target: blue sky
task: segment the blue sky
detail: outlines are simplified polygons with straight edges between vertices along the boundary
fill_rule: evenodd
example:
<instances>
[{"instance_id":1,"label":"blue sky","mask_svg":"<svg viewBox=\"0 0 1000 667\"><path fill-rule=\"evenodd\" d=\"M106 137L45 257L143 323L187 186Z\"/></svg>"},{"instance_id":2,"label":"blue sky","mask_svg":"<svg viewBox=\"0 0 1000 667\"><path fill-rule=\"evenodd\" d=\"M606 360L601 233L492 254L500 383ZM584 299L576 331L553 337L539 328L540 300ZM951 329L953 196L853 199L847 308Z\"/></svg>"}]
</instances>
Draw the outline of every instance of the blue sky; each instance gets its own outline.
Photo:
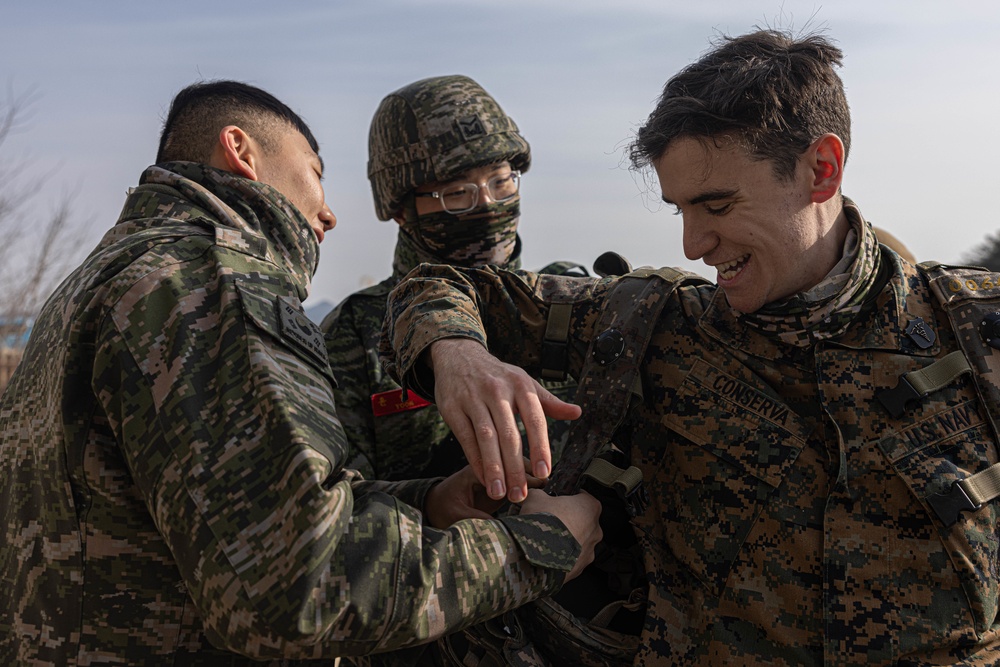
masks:
<instances>
[{"instance_id":1,"label":"blue sky","mask_svg":"<svg viewBox=\"0 0 1000 667\"><path fill-rule=\"evenodd\" d=\"M739 34L759 25L823 28L845 50L844 79L855 122L844 187L869 219L900 237L919 258L956 262L999 227L993 206L1000 141L1000 6L990 2L867 1L807 2L628 0L509 0L502 2L335 0L326 3L47 1L0 0L0 96L34 94L30 119L2 148L5 159L28 157L41 186L34 203L41 215L67 194L73 197L79 221L89 221L87 246L94 245L118 215L126 191L154 157L160 124L174 92L199 79L235 78L266 88L298 111L314 129L327 167L326 196L340 223L324 242L309 306L334 302L389 273L397 225L376 220L365 173L367 131L371 116L383 95L419 77L456 73L471 75L496 97L532 144L533 163L523 182L522 227L524 267L533 269L558 258L589 264L604 250L620 251L635 264L674 265L709 274L707 268L682 257L680 220L659 204L655 181L627 170L623 150L671 74L699 56L719 33Z\"/></svg>"}]
</instances>

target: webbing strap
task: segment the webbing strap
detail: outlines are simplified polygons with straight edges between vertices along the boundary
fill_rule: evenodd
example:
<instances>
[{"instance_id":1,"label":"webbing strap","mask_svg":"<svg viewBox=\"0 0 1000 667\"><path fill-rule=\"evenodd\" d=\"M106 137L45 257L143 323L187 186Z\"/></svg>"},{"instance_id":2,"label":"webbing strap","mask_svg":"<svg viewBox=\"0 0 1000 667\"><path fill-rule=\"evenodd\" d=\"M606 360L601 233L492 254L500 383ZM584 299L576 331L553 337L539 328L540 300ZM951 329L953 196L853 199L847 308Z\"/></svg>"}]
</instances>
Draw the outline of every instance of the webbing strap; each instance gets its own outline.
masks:
<instances>
[{"instance_id":1,"label":"webbing strap","mask_svg":"<svg viewBox=\"0 0 1000 667\"><path fill-rule=\"evenodd\" d=\"M595 347L601 337L596 334L591 343L581 375L575 401L583 410L582 416L573 422L562 457L554 469L546 491L556 494L573 493L579 488L580 477L601 450L608 445L614 432L626 416L630 399L641 382L639 367L659 316L671 293L684 281L705 281L694 274L668 268L657 270L645 268L620 278L607 296L594 332L618 331L626 345L613 361L602 364L594 359Z\"/></svg>"},{"instance_id":2,"label":"webbing strap","mask_svg":"<svg viewBox=\"0 0 1000 667\"><path fill-rule=\"evenodd\" d=\"M957 521L961 511L976 511L989 502L1000 496L1000 462L979 472L964 479L955 481L947 492L936 494L927 498L928 502L947 528Z\"/></svg>"},{"instance_id":3,"label":"webbing strap","mask_svg":"<svg viewBox=\"0 0 1000 667\"><path fill-rule=\"evenodd\" d=\"M1000 462L959 482L963 487L973 503L980 506L1000 496Z\"/></svg>"},{"instance_id":4,"label":"webbing strap","mask_svg":"<svg viewBox=\"0 0 1000 667\"><path fill-rule=\"evenodd\" d=\"M970 365L961 350L953 352L938 360L926 368L910 372L904 375L910 385L922 396L938 390L950 384L962 374L971 371Z\"/></svg>"},{"instance_id":5,"label":"webbing strap","mask_svg":"<svg viewBox=\"0 0 1000 667\"><path fill-rule=\"evenodd\" d=\"M550 305L548 318L541 351L542 379L562 381L566 379L566 370L568 363L568 337L573 307L572 303L556 303Z\"/></svg>"},{"instance_id":6,"label":"webbing strap","mask_svg":"<svg viewBox=\"0 0 1000 667\"><path fill-rule=\"evenodd\" d=\"M959 350L951 353L924 368L901 375L896 386L879 392L876 397L895 419L904 413L906 403L921 398L950 384L964 373L971 372L971 368L963 352Z\"/></svg>"}]
</instances>

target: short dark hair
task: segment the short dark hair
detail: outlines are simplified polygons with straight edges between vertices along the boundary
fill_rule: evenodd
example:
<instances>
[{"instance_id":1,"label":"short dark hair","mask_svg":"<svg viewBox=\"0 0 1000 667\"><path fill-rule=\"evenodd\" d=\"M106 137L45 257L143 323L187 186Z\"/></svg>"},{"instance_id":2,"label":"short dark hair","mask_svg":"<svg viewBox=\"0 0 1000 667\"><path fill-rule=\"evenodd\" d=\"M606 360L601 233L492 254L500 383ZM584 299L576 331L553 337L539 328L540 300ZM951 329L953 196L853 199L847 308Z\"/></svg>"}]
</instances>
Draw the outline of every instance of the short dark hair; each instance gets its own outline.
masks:
<instances>
[{"instance_id":1,"label":"short dark hair","mask_svg":"<svg viewBox=\"0 0 1000 667\"><path fill-rule=\"evenodd\" d=\"M301 117L272 95L261 89L241 82L225 80L197 82L181 90L173 99L161 133L156 163L180 160L208 163L220 131L229 124L239 126L257 141L266 151L274 148L274 129L279 122L298 130L307 140L311 148L318 154L318 145L312 133Z\"/></svg>"},{"instance_id":2,"label":"short dark hair","mask_svg":"<svg viewBox=\"0 0 1000 667\"><path fill-rule=\"evenodd\" d=\"M850 145L850 114L842 81L835 71L842 63L843 52L818 33L796 38L788 33L767 29L736 37L723 37L712 50L668 80L654 110L637 132L628 152L634 168L641 169L659 160L676 138L692 138L707 141L722 137L733 137L755 159L771 161L777 175L785 179L792 175L799 157L815 139L826 133L836 134L845 144L845 161Z\"/></svg>"}]
</instances>

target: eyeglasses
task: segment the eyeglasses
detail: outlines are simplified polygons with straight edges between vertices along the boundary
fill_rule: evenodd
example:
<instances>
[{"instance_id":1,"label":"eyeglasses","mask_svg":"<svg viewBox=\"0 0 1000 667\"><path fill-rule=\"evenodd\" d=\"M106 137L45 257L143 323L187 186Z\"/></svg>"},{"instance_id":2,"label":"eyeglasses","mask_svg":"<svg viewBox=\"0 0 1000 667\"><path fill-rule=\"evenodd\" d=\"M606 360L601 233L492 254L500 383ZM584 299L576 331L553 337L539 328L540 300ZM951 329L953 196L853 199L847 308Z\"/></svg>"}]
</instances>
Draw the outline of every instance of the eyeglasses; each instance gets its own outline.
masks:
<instances>
[{"instance_id":1,"label":"eyeglasses","mask_svg":"<svg viewBox=\"0 0 1000 667\"><path fill-rule=\"evenodd\" d=\"M438 199L446 212L457 214L472 210L478 205L480 186L473 183L456 183L447 186L438 191L414 193L416 197L429 197ZM484 185L490 198L495 202L505 202L516 196L519 190L520 176L520 171L512 170L511 172L493 177Z\"/></svg>"}]
</instances>

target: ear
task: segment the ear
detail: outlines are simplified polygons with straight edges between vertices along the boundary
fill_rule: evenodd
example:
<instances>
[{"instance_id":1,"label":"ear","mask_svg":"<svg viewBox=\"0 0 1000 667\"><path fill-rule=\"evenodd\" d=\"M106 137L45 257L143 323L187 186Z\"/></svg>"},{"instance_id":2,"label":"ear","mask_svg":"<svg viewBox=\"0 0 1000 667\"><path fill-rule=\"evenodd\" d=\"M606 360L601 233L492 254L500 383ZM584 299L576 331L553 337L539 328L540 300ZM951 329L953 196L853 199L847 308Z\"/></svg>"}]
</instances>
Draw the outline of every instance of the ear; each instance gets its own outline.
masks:
<instances>
[{"instance_id":1,"label":"ear","mask_svg":"<svg viewBox=\"0 0 1000 667\"><path fill-rule=\"evenodd\" d=\"M223 128L220 132L218 141L213 150L210 166L234 173L252 180L259 180L257 173L259 168L260 154L260 148L247 133L237 126L231 125Z\"/></svg>"},{"instance_id":2,"label":"ear","mask_svg":"<svg viewBox=\"0 0 1000 667\"><path fill-rule=\"evenodd\" d=\"M835 134L827 133L813 142L807 151L812 174L811 193L811 202L816 203L824 203L840 192L843 178L844 159L844 146L842 140Z\"/></svg>"}]
</instances>

